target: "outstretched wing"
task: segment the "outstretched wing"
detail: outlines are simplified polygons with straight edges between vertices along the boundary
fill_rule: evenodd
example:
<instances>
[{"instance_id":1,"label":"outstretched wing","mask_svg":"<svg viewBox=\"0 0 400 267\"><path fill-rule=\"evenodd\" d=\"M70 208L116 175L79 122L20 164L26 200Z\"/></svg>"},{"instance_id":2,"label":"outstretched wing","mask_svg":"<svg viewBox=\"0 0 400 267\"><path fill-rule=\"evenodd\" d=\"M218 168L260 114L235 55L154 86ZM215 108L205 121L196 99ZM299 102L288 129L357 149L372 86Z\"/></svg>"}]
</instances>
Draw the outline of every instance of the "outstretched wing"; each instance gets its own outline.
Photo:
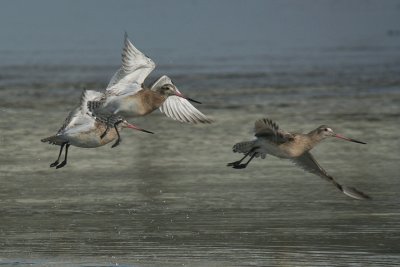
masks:
<instances>
[{"instance_id":1,"label":"outstretched wing","mask_svg":"<svg viewBox=\"0 0 400 267\"><path fill-rule=\"evenodd\" d=\"M198 110L187 100L181 97L175 96L169 96L159 108L161 112L162 112L167 116L173 119L181 122L192 123L212 123L213 121ZM152 85L151 89L153 90L158 87L164 84L169 84L173 85L176 92L181 93L172 82L172 81L169 77L164 75L160 78Z\"/></svg>"},{"instance_id":2,"label":"outstretched wing","mask_svg":"<svg viewBox=\"0 0 400 267\"><path fill-rule=\"evenodd\" d=\"M334 185L341 191L348 196L357 199L370 199L369 196L353 187L348 187L340 184L321 167L314 158L310 152L305 152L302 156L295 158L291 159L293 162L304 170L319 176L330 182Z\"/></svg>"},{"instance_id":3,"label":"outstretched wing","mask_svg":"<svg viewBox=\"0 0 400 267\"><path fill-rule=\"evenodd\" d=\"M212 123L213 121L198 110L187 100L177 96L169 96L160 107L160 111L164 113L167 116L171 118L182 122L193 123Z\"/></svg>"},{"instance_id":4,"label":"outstretched wing","mask_svg":"<svg viewBox=\"0 0 400 267\"><path fill-rule=\"evenodd\" d=\"M267 118L263 118L265 119L260 119L255 122L255 126L254 130L256 138L257 137L262 137L267 139L278 144L293 140L293 135L284 131L280 130L278 125L274 122Z\"/></svg>"},{"instance_id":5,"label":"outstretched wing","mask_svg":"<svg viewBox=\"0 0 400 267\"><path fill-rule=\"evenodd\" d=\"M92 115L88 109L87 103L98 98L102 96L102 93L91 90L83 90L82 94L80 98L80 102L78 106L70 112L69 116L66 119L63 125L58 132L59 133L79 126L86 127L91 127L95 120L95 119Z\"/></svg>"},{"instance_id":6,"label":"outstretched wing","mask_svg":"<svg viewBox=\"0 0 400 267\"><path fill-rule=\"evenodd\" d=\"M109 83L106 90L110 93L117 95L125 94L131 92L135 92L140 90L142 84L148 75L154 70L155 66L154 62L135 47L133 45L128 38L127 33L125 33L124 46L122 54L122 65L120 69L114 74Z\"/></svg>"}]
</instances>

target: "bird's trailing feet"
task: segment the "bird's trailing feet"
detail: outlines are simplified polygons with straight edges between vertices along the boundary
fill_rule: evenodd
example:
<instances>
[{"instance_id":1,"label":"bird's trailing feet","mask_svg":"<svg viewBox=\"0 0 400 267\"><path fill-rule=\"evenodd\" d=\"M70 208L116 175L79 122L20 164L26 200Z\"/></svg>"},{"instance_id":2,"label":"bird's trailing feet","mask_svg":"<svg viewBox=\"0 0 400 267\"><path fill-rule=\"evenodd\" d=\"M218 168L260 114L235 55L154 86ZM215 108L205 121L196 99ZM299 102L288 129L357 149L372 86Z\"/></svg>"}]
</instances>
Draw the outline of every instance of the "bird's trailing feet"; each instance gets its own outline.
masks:
<instances>
[{"instance_id":1,"label":"bird's trailing feet","mask_svg":"<svg viewBox=\"0 0 400 267\"><path fill-rule=\"evenodd\" d=\"M244 164L245 163L240 163L243 161L241 160L237 160L239 161L232 162L227 164L227 166L229 166L235 169L242 169L247 167L248 163L248 162Z\"/></svg>"},{"instance_id":2,"label":"bird's trailing feet","mask_svg":"<svg viewBox=\"0 0 400 267\"><path fill-rule=\"evenodd\" d=\"M241 164L241 161L239 160L237 161L228 163L227 166L229 166L233 167L237 166Z\"/></svg>"},{"instance_id":3,"label":"bird's trailing feet","mask_svg":"<svg viewBox=\"0 0 400 267\"><path fill-rule=\"evenodd\" d=\"M68 149L70 145L71 144L65 143L64 142L61 146L59 154L57 160L51 164L50 163L50 167L56 167L56 169L58 169L64 167L67 163ZM64 161L59 164L60 157L62 153L64 147L65 145L65 156Z\"/></svg>"},{"instance_id":4,"label":"bird's trailing feet","mask_svg":"<svg viewBox=\"0 0 400 267\"><path fill-rule=\"evenodd\" d=\"M256 155L255 150L259 148L258 147L254 147L248 152L244 155L244 157L237 161L233 162L227 164L227 166L230 166L235 169L243 169L247 167L247 166L250 162L255 156ZM242 162L246 157L250 155L251 154L250 158L249 159L246 163L242 163Z\"/></svg>"}]
</instances>

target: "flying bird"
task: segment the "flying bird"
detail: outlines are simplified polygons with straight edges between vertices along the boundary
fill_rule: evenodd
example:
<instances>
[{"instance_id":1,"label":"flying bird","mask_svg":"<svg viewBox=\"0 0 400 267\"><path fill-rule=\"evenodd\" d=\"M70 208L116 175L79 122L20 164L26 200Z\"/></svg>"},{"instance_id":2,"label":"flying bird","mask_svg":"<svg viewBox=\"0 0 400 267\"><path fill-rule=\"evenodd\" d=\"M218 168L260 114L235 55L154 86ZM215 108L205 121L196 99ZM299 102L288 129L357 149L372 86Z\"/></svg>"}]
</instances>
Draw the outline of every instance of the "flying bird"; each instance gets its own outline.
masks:
<instances>
[{"instance_id":1,"label":"flying bird","mask_svg":"<svg viewBox=\"0 0 400 267\"><path fill-rule=\"evenodd\" d=\"M100 92L89 90L84 90L81 96L79 105L71 111L62 126L55 135L43 139L40 141L60 146L60 150L57 160L50 165L50 167L63 168L67 163L68 150L70 145L85 148L93 148L105 145L117 139L112 147L117 146L121 141L119 131L123 128L129 128L149 133L153 133L126 122L126 120L119 116L114 115L109 117L107 122L95 118L90 112L87 107L87 102L100 96ZM59 162L64 146L65 148L65 154L64 161L60 163Z\"/></svg>"},{"instance_id":2,"label":"flying bird","mask_svg":"<svg viewBox=\"0 0 400 267\"><path fill-rule=\"evenodd\" d=\"M245 155L240 160L226 164L236 169L241 169L246 168L253 158L258 157L265 158L268 153L279 158L289 159L306 171L319 176L332 183L335 187L348 196L357 199L369 199L369 196L353 187L348 187L340 184L321 167L310 152L310 150L323 140L329 137L333 137L361 144L366 144L366 143L337 134L329 126L322 125L306 134L292 133L281 130L277 124L269 119L266 118L255 121L255 133L256 139L252 141L241 142L233 145L233 152L243 153ZM248 157L250 158L245 163L241 163Z\"/></svg>"},{"instance_id":3,"label":"flying bird","mask_svg":"<svg viewBox=\"0 0 400 267\"><path fill-rule=\"evenodd\" d=\"M167 116L178 121L188 123L210 123L213 121L195 108L189 101L201 104L201 103L182 94L168 76L162 76L149 87L144 86L144 81L156 66L154 62L135 47L134 47L125 32L124 48L122 54L122 65L109 82L105 92L101 96L94 100L88 102L88 108L97 117L101 117L106 118L110 115L120 114L125 117L134 117L146 115L158 109Z\"/></svg>"}]
</instances>

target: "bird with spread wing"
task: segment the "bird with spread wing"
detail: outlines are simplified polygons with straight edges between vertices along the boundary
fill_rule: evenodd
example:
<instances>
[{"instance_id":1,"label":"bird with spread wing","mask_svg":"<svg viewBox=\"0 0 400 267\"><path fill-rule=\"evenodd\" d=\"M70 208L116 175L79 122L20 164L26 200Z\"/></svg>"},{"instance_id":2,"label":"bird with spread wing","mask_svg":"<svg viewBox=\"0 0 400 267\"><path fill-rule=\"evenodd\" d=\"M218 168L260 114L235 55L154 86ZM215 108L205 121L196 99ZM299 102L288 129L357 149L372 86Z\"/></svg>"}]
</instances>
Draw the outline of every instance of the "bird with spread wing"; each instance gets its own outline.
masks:
<instances>
[{"instance_id":1,"label":"bird with spread wing","mask_svg":"<svg viewBox=\"0 0 400 267\"><path fill-rule=\"evenodd\" d=\"M310 152L310 150L327 137L334 137L353 142L362 144L366 143L337 134L329 127L325 125L320 126L314 130L306 134L292 133L281 130L277 124L269 119L266 118L255 121L255 133L256 139L252 141L241 142L234 145L232 151L245 154L240 160L226 164L236 169L245 169L252 159L256 157L265 158L267 154L282 158L289 159L306 171L319 176L324 179L332 183L335 187L348 196L357 199L369 199L369 196L353 187L348 187L340 184L321 167ZM249 158L246 163L242 163L248 156Z\"/></svg>"},{"instance_id":2,"label":"bird with spread wing","mask_svg":"<svg viewBox=\"0 0 400 267\"><path fill-rule=\"evenodd\" d=\"M144 86L144 81L147 77L154 69L156 65L153 61L134 46L128 38L125 32L124 48L122 54L122 66L114 75L108 85L105 92L98 98L92 101L88 102L88 108L97 117L101 117L106 118L111 115L119 114L125 117L134 117L146 115L158 109L167 116L175 120L188 123L210 123L213 121L195 108L190 102L201 103L182 94L177 88L168 76L162 76L149 87Z\"/></svg>"},{"instance_id":3,"label":"bird with spread wing","mask_svg":"<svg viewBox=\"0 0 400 267\"><path fill-rule=\"evenodd\" d=\"M68 150L70 145L85 148L93 148L103 146L115 140L117 141L111 147L116 147L120 142L121 140L119 131L123 128L129 128L149 133L153 133L126 122L126 120L119 116L115 115L108 118L108 123L95 118L90 112L87 107L88 102L100 96L101 93L91 90L84 90L81 96L79 104L69 113L62 126L55 135L43 139L40 141L60 146L60 150L57 160L50 165L50 167L55 167L58 169L64 167L67 163ZM65 148L65 154L64 161L60 163L59 162L64 146ZM101 134L107 130L105 129L110 129L104 136Z\"/></svg>"}]
</instances>

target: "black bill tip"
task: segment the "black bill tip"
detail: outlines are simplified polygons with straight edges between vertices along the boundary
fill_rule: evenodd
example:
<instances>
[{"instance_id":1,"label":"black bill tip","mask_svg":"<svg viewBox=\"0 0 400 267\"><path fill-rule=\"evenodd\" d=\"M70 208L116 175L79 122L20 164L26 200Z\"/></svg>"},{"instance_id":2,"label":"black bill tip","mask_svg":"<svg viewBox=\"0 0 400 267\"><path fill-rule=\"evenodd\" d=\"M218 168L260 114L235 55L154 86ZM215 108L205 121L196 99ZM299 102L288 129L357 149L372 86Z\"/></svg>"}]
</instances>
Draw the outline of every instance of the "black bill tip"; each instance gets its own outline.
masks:
<instances>
[{"instance_id":1,"label":"black bill tip","mask_svg":"<svg viewBox=\"0 0 400 267\"><path fill-rule=\"evenodd\" d=\"M140 131L152 134L153 134L155 133L144 129L141 129Z\"/></svg>"},{"instance_id":2,"label":"black bill tip","mask_svg":"<svg viewBox=\"0 0 400 267\"><path fill-rule=\"evenodd\" d=\"M202 103L198 101L191 98L187 98L187 100L195 103L202 104Z\"/></svg>"},{"instance_id":3,"label":"black bill tip","mask_svg":"<svg viewBox=\"0 0 400 267\"><path fill-rule=\"evenodd\" d=\"M350 139L351 142L353 142L361 144L367 144L367 143L353 139Z\"/></svg>"}]
</instances>

